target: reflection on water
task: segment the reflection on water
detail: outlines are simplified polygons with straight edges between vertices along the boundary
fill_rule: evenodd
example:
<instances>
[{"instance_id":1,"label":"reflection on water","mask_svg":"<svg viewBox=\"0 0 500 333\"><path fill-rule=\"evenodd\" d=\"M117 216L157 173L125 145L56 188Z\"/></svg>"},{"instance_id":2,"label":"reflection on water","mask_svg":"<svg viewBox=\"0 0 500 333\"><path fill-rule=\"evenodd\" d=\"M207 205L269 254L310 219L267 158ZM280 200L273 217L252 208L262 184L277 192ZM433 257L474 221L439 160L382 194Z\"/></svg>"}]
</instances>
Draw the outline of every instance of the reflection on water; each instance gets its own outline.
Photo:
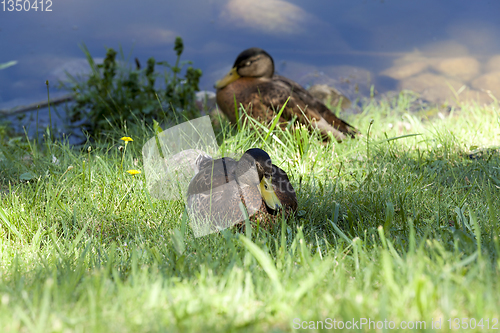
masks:
<instances>
[{"instance_id":1,"label":"reflection on water","mask_svg":"<svg viewBox=\"0 0 500 333\"><path fill-rule=\"evenodd\" d=\"M482 104L493 102L495 96L500 96L500 55L484 55L472 54L465 46L453 41L434 43L423 47L423 51L414 51L393 60L393 66L379 73L399 81L398 88L412 90L420 93L422 97L432 102L441 102L446 100L454 105L457 101L474 100Z\"/></svg>"},{"instance_id":2,"label":"reflection on water","mask_svg":"<svg viewBox=\"0 0 500 333\"><path fill-rule=\"evenodd\" d=\"M374 84L378 93L396 89L411 89L421 93L425 99L438 102L474 98L482 103L491 101L491 95L500 98L500 1L476 2L465 0L443 1L424 0L404 1L389 0L381 1L370 0L346 1L321 0L310 2L294 0L253 0L129 1L68 0L54 3L52 12L0 12L0 64L10 61L19 61L16 65L0 71L0 110L45 99L46 95L45 80L50 80L52 86L68 72L72 74L85 72L88 68L79 44L85 43L94 57L104 57L106 47L122 48L126 59L138 58L144 63L150 56L171 62L175 56L172 50L175 35L183 36L186 48L183 59L193 60L194 66L204 70L200 89L212 90L213 82L227 72L239 52L249 47L258 46L268 51L275 59L277 71L306 86L321 82L334 86L351 98L358 93L366 95ZM64 94L52 88L51 95Z\"/></svg>"}]
</instances>

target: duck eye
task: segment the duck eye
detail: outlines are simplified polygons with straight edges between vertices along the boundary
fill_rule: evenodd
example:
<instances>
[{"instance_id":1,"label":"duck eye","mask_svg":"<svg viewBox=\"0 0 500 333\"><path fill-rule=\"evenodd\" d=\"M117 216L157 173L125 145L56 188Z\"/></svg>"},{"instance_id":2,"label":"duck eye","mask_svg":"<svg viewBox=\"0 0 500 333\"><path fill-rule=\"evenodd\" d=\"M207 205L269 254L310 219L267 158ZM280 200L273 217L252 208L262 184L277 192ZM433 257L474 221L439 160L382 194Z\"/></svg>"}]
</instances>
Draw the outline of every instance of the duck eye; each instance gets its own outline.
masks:
<instances>
[{"instance_id":1,"label":"duck eye","mask_svg":"<svg viewBox=\"0 0 500 333\"><path fill-rule=\"evenodd\" d=\"M266 184L265 183L264 187L267 191L268 189L268 185Z\"/></svg>"},{"instance_id":2,"label":"duck eye","mask_svg":"<svg viewBox=\"0 0 500 333\"><path fill-rule=\"evenodd\" d=\"M247 66L250 66L251 62L252 61L248 61L248 63L247 61L245 65Z\"/></svg>"}]
</instances>

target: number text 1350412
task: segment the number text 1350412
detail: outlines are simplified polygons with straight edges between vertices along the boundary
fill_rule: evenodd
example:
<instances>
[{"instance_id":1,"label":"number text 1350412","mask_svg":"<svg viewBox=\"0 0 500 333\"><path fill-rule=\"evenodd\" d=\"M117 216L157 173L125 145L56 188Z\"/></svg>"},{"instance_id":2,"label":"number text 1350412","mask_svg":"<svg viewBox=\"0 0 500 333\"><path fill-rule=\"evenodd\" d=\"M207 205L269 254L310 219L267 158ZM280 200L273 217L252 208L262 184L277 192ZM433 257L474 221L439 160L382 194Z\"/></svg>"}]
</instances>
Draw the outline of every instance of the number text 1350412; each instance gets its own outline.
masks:
<instances>
[{"instance_id":1,"label":"number text 1350412","mask_svg":"<svg viewBox=\"0 0 500 333\"><path fill-rule=\"evenodd\" d=\"M52 5L52 0L2 0L0 3L2 6L2 11L9 11L11 12L16 11L20 12L21 11L52 11L51 7Z\"/></svg>"}]
</instances>

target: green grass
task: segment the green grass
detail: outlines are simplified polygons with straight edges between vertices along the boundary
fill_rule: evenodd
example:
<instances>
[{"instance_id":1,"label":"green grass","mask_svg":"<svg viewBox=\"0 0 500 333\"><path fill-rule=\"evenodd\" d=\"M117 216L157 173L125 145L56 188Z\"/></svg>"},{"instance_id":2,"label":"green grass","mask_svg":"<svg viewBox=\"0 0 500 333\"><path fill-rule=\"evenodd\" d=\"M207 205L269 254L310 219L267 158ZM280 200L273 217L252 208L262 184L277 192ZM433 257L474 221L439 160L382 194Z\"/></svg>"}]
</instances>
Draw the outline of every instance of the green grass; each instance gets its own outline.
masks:
<instances>
[{"instance_id":1,"label":"green grass","mask_svg":"<svg viewBox=\"0 0 500 333\"><path fill-rule=\"evenodd\" d=\"M328 318L345 321L353 320L394 321L397 332L401 321L425 321L426 329L416 331L450 331L448 319L476 318L476 327L467 331L490 331L500 308L499 264L500 156L496 149L469 156L471 150L499 145L500 127L498 108L471 105L430 121L405 112L409 102L404 93L392 103L367 105L363 113L347 119L365 134L359 139L325 145L305 129L291 131L274 128L272 133L251 120L241 124L240 131L223 126L219 139L224 151L241 153L249 147L260 147L269 152L274 162L287 171L298 195L300 213L269 232L254 228L248 239L231 230L194 239L182 202L156 201L146 192L144 174L130 176L124 170L142 168L141 147L154 133L143 124L77 150L63 142L11 142L1 150L0 265L0 331L5 332L77 332L292 331L299 321L308 327ZM120 136L133 136L123 157ZM442 330L432 330L431 321L441 318ZM359 331L374 331L365 325Z\"/></svg>"}]
</instances>

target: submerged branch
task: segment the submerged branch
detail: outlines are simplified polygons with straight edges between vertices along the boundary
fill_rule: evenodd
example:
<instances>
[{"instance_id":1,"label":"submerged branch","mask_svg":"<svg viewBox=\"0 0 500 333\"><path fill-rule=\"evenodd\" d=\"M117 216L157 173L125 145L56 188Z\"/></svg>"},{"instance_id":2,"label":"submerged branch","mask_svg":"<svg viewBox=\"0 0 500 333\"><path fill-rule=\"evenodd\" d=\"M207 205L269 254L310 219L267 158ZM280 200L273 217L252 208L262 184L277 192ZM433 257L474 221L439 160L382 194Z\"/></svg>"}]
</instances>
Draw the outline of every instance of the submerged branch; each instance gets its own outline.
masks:
<instances>
[{"instance_id":1,"label":"submerged branch","mask_svg":"<svg viewBox=\"0 0 500 333\"><path fill-rule=\"evenodd\" d=\"M20 113L23 113L35 110L38 108L43 108L47 107L50 102L50 105L55 105L63 103L68 101L72 101L75 97L74 94L67 94L60 97L52 99L49 101L46 100L25 105L18 106L11 109L0 109L0 116L5 116L12 115Z\"/></svg>"}]
</instances>

